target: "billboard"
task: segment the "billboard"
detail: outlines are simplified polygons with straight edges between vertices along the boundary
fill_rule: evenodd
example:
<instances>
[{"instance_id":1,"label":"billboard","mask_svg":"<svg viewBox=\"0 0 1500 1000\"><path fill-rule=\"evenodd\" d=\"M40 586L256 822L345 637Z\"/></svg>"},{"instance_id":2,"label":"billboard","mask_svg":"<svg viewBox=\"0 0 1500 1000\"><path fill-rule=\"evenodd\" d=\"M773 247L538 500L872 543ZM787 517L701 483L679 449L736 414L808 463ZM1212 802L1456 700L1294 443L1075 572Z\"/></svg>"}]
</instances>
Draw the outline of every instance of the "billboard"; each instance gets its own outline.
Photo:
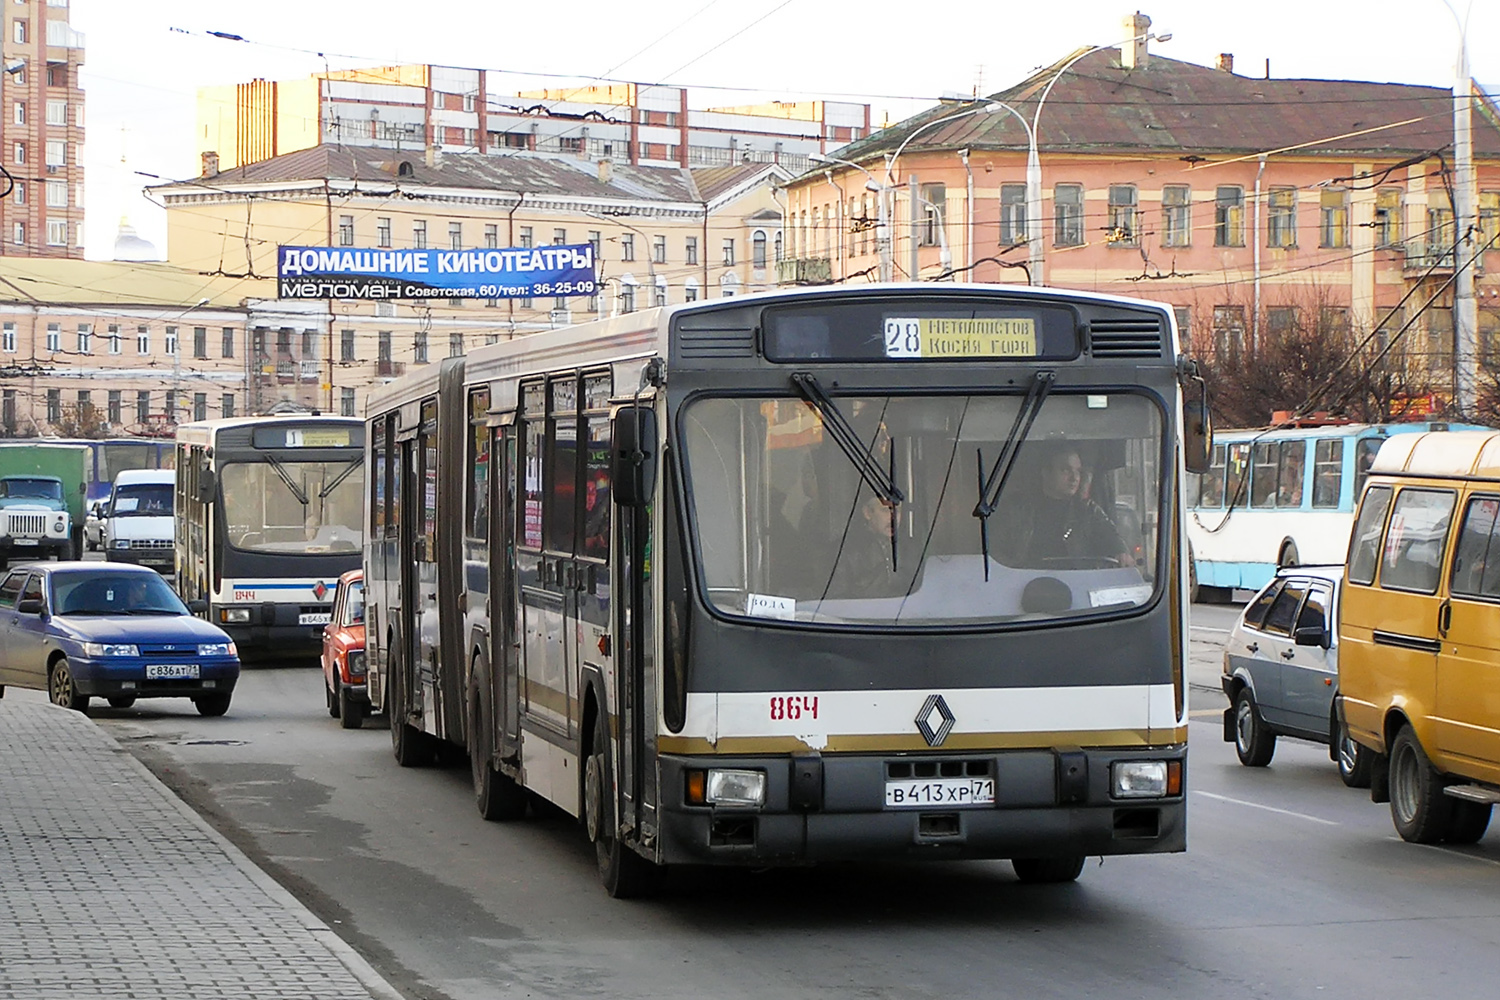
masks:
<instances>
[{"instance_id":1,"label":"billboard","mask_svg":"<svg viewBox=\"0 0 1500 1000\"><path fill-rule=\"evenodd\" d=\"M374 249L279 246L277 258L279 299L359 299L380 300L450 298L506 299L511 298L588 296L597 293L594 245L588 243L525 248L451 250L431 249Z\"/></svg>"}]
</instances>

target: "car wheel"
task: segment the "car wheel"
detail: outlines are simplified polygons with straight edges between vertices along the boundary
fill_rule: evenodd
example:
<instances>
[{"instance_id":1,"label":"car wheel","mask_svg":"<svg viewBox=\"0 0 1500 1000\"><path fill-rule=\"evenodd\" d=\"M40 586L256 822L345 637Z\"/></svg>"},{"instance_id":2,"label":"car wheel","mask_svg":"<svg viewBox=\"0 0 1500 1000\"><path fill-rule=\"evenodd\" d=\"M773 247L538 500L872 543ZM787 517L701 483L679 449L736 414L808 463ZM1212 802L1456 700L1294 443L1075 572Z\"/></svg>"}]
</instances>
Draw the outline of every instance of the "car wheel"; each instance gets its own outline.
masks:
<instances>
[{"instance_id":1,"label":"car wheel","mask_svg":"<svg viewBox=\"0 0 1500 1000\"><path fill-rule=\"evenodd\" d=\"M363 703L352 699L348 687L336 678L335 682L338 686L337 692L334 697L335 704L334 709L340 720L341 727L345 729L356 729L361 728L365 714L365 707Z\"/></svg>"},{"instance_id":2,"label":"car wheel","mask_svg":"<svg viewBox=\"0 0 1500 1000\"><path fill-rule=\"evenodd\" d=\"M1391 745L1389 778L1391 814L1396 830L1404 840L1415 843L1434 844L1446 839L1452 825L1455 801L1444 794L1441 776L1431 765L1411 727L1407 725L1402 728Z\"/></svg>"},{"instance_id":3,"label":"car wheel","mask_svg":"<svg viewBox=\"0 0 1500 1000\"><path fill-rule=\"evenodd\" d=\"M330 682L326 680L324 686L326 707L331 718L340 718L340 707L334 687L330 687ZM338 682L336 674L331 683L336 687Z\"/></svg>"},{"instance_id":4,"label":"car wheel","mask_svg":"<svg viewBox=\"0 0 1500 1000\"><path fill-rule=\"evenodd\" d=\"M1081 873L1086 860L1084 856L1071 856L1056 858L1011 858L1012 866L1019 881L1029 884L1063 883L1075 881Z\"/></svg>"},{"instance_id":5,"label":"car wheel","mask_svg":"<svg viewBox=\"0 0 1500 1000\"><path fill-rule=\"evenodd\" d=\"M592 745L585 766L585 822L588 835L595 845L597 861L601 879L608 894L614 898L632 898L647 895L655 888L664 873L664 869L640 856L619 840L613 805L617 798L614 781L609 765L607 725L604 710L600 705L595 720Z\"/></svg>"},{"instance_id":6,"label":"car wheel","mask_svg":"<svg viewBox=\"0 0 1500 1000\"><path fill-rule=\"evenodd\" d=\"M89 702L89 696L79 694L68 660L63 656L53 663L49 673L49 692L51 701L58 706L78 711L85 711Z\"/></svg>"},{"instance_id":7,"label":"car wheel","mask_svg":"<svg viewBox=\"0 0 1500 1000\"><path fill-rule=\"evenodd\" d=\"M493 735L487 707L476 692L472 699L471 717L469 732L469 755L476 806L481 817L488 821L508 821L524 817L529 797L517 782L491 765L487 748L493 745Z\"/></svg>"},{"instance_id":8,"label":"car wheel","mask_svg":"<svg viewBox=\"0 0 1500 1000\"><path fill-rule=\"evenodd\" d=\"M1477 843L1484 836L1491 818L1492 808L1490 804L1457 800L1453 801L1453 814L1447 834L1444 839L1447 844L1464 845Z\"/></svg>"},{"instance_id":9,"label":"car wheel","mask_svg":"<svg viewBox=\"0 0 1500 1000\"><path fill-rule=\"evenodd\" d=\"M132 707L138 699L133 695L118 695L108 697L107 701L110 706L114 708L121 709Z\"/></svg>"},{"instance_id":10,"label":"car wheel","mask_svg":"<svg viewBox=\"0 0 1500 1000\"><path fill-rule=\"evenodd\" d=\"M1352 788L1367 788L1371 785L1373 753L1352 739L1346 726L1335 719L1332 738L1340 777L1346 786Z\"/></svg>"},{"instance_id":11,"label":"car wheel","mask_svg":"<svg viewBox=\"0 0 1500 1000\"><path fill-rule=\"evenodd\" d=\"M1269 764L1275 751L1276 735L1264 723L1248 687L1243 687L1236 693L1234 702L1235 746L1240 762L1247 767L1264 767Z\"/></svg>"},{"instance_id":12,"label":"car wheel","mask_svg":"<svg viewBox=\"0 0 1500 1000\"><path fill-rule=\"evenodd\" d=\"M219 717L224 715L230 706L232 695L228 693L213 693L195 696L192 700L200 715L206 717Z\"/></svg>"}]
</instances>

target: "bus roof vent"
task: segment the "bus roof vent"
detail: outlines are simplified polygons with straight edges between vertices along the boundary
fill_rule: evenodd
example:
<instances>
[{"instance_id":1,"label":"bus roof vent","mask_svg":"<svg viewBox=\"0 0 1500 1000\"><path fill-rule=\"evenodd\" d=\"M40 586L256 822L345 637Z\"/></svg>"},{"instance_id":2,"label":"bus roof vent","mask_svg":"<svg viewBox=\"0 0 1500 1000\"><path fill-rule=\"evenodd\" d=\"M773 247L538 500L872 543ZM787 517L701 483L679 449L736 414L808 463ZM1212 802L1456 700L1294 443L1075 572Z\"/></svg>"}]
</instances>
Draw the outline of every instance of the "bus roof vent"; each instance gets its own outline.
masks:
<instances>
[{"instance_id":1,"label":"bus roof vent","mask_svg":"<svg viewBox=\"0 0 1500 1000\"><path fill-rule=\"evenodd\" d=\"M1091 353L1096 358L1104 359L1119 358L1160 358L1162 353L1162 333L1159 319L1142 317L1125 319L1095 319L1090 322Z\"/></svg>"},{"instance_id":2,"label":"bus roof vent","mask_svg":"<svg viewBox=\"0 0 1500 1000\"><path fill-rule=\"evenodd\" d=\"M749 359L755 356L753 329L690 329L679 327L677 343L679 356L681 360L733 359Z\"/></svg>"}]
</instances>

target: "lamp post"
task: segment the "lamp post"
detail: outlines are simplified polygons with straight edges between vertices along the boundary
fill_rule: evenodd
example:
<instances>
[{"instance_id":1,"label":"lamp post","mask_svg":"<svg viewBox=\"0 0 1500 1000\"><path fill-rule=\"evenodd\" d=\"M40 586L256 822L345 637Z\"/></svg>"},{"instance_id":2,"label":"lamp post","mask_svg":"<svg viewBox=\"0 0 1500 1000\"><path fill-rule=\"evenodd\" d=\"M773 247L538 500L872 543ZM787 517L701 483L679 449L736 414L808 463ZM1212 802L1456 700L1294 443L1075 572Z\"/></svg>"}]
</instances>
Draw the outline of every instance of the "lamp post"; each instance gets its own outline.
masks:
<instances>
[{"instance_id":1,"label":"lamp post","mask_svg":"<svg viewBox=\"0 0 1500 1000\"><path fill-rule=\"evenodd\" d=\"M879 281L890 282L892 278L891 244L886 196L886 185L880 182L869 170L857 163L826 154L814 152L809 154L809 159L816 162L834 163L850 167L863 173L867 176L866 189L877 193L877 215L876 244L879 263Z\"/></svg>"},{"instance_id":2,"label":"lamp post","mask_svg":"<svg viewBox=\"0 0 1500 1000\"><path fill-rule=\"evenodd\" d=\"M1474 173L1472 155L1472 89L1467 56L1467 30L1472 1L1461 17L1449 0L1442 0L1454 19L1459 35L1459 44L1453 92L1453 114L1455 173L1453 190L1456 245L1453 249L1455 273L1454 290L1454 395L1460 415L1471 419L1477 406L1479 349L1473 263L1475 210Z\"/></svg>"}]
</instances>

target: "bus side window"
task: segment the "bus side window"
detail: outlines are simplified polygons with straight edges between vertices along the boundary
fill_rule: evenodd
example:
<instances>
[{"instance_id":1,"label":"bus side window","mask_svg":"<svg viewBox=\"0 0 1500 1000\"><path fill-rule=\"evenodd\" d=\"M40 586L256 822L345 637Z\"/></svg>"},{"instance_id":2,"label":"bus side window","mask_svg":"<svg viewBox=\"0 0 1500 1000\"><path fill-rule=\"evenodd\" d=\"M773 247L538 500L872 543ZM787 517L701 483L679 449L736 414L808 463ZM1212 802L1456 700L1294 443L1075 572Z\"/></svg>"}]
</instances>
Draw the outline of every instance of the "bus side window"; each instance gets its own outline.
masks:
<instances>
[{"instance_id":1,"label":"bus side window","mask_svg":"<svg viewBox=\"0 0 1500 1000\"><path fill-rule=\"evenodd\" d=\"M1358 441L1356 445L1354 494L1358 496L1369 473L1370 468L1380 447L1384 443L1385 438L1366 438Z\"/></svg>"},{"instance_id":2,"label":"bus side window","mask_svg":"<svg viewBox=\"0 0 1500 1000\"><path fill-rule=\"evenodd\" d=\"M1249 473L1250 449L1249 443L1237 443L1229 446L1226 459L1225 505L1231 507L1247 507L1247 498L1243 489Z\"/></svg>"},{"instance_id":3,"label":"bus side window","mask_svg":"<svg viewBox=\"0 0 1500 1000\"><path fill-rule=\"evenodd\" d=\"M1279 484L1277 491L1276 506L1280 508L1300 508L1303 504L1305 469L1306 441L1285 441L1280 444Z\"/></svg>"},{"instance_id":4,"label":"bus side window","mask_svg":"<svg viewBox=\"0 0 1500 1000\"><path fill-rule=\"evenodd\" d=\"M1423 593L1435 593L1455 499L1452 491L1415 488L1402 489L1395 501L1387 533L1381 567L1381 587Z\"/></svg>"},{"instance_id":5,"label":"bus side window","mask_svg":"<svg viewBox=\"0 0 1500 1000\"><path fill-rule=\"evenodd\" d=\"M1270 508L1276 506L1280 477L1278 460L1280 450L1277 442L1264 442L1255 443L1250 473L1250 507L1259 508Z\"/></svg>"},{"instance_id":6,"label":"bus side window","mask_svg":"<svg viewBox=\"0 0 1500 1000\"><path fill-rule=\"evenodd\" d=\"M1359 510L1359 515L1351 536L1351 547L1348 562L1348 576L1351 583L1366 585L1373 583L1385 519L1391 498L1391 487L1374 486L1365 494Z\"/></svg>"},{"instance_id":7,"label":"bus side window","mask_svg":"<svg viewBox=\"0 0 1500 1000\"><path fill-rule=\"evenodd\" d=\"M1314 475L1312 504L1314 508L1336 508L1340 506L1343 472L1343 438L1328 438L1316 441L1314 451Z\"/></svg>"},{"instance_id":8,"label":"bus side window","mask_svg":"<svg viewBox=\"0 0 1500 1000\"><path fill-rule=\"evenodd\" d=\"M1473 596L1500 596L1496 591L1500 584L1500 537L1496 536L1495 529L1500 503L1495 497L1475 497L1469 501L1464 516L1455 555L1450 588L1454 595Z\"/></svg>"},{"instance_id":9,"label":"bus side window","mask_svg":"<svg viewBox=\"0 0 1500 1000\"><path fill-rule=\"evenodd\" d=\"M1211 466L1207 473L1201 476L1201 493L1198 506L1210 508L1222 506L1224 501L1225 459L1225 446L1221 444L1213 447Z\"/></svg>"}]
</instances>

